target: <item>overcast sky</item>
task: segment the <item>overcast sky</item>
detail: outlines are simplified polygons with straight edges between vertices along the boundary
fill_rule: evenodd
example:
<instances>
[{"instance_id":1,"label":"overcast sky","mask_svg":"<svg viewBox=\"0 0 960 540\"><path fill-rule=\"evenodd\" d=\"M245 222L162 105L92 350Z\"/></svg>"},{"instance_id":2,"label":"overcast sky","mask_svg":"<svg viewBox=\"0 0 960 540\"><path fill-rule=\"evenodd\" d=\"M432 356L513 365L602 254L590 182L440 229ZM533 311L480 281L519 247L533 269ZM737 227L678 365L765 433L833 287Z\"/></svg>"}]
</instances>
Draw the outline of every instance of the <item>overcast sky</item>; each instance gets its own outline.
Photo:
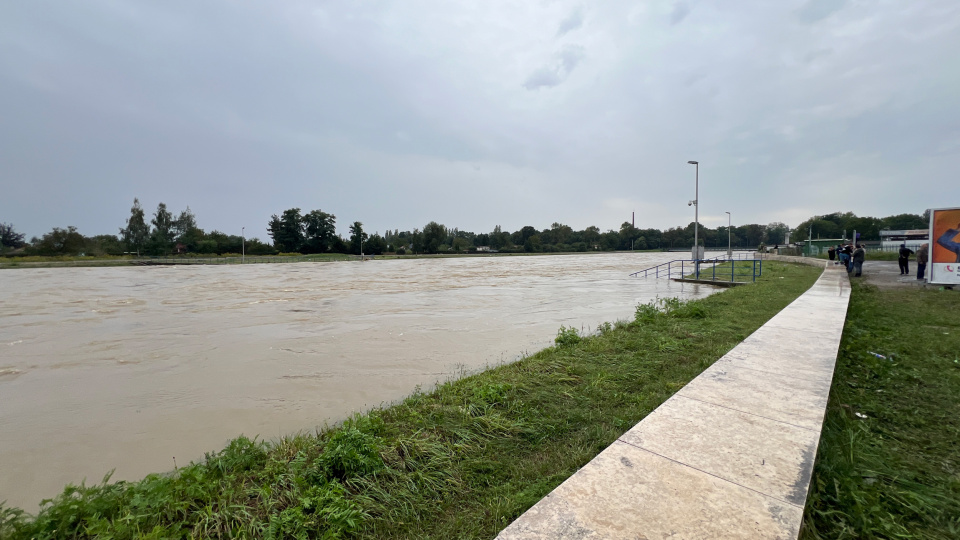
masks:
<instances>
[{"instance_id":1,"label":"overcast sky","mask_svg":"<svg viewBox=\"0 0 960 540\"><path fill-rule=\"evenodd\" d=\"M725 211L732 212L734 224L781 221L793 226L812 215L841 211L880 216L960 204L960 4L957 0L851 1L516 2L364 1L87 0L76 2L30 0L0 2L0 220L31 236L71 224L87 235L118 232L137 196L150 214L162 200L175 212L190 206L203 229L264 238L270 215L291 207L335 213L341 234L356 219L370 232L421 227L430 220L476 232L565 223L577 229L592 225L614 230L636 210L638 227L668 228L693 221L694 160L700 160L701 222L712 227L727 223Z\"/></svg>"}]
</instances>

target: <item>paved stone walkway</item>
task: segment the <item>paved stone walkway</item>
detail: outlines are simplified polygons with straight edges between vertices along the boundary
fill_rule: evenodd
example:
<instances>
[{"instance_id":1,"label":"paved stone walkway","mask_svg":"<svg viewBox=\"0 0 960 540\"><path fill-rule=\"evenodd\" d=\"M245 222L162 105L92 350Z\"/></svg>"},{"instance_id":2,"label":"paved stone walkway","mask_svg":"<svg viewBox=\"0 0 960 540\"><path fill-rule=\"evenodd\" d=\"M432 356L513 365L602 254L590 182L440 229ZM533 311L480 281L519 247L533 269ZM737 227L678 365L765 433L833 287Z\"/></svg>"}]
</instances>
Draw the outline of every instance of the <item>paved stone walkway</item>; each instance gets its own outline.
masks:
<instances>
[{"instance_id":1,"label":"paved stone walkway","mask_svg":"<svg viewBox=\"0 0 960 540\"><path fill-rule=\"evenodd\" d=\"M499 534L501 540L532 539L796 539L799 531L850 294L849 280L845 272L829 266L810 289L682 389Z\"/></svg>"}]
</instances>

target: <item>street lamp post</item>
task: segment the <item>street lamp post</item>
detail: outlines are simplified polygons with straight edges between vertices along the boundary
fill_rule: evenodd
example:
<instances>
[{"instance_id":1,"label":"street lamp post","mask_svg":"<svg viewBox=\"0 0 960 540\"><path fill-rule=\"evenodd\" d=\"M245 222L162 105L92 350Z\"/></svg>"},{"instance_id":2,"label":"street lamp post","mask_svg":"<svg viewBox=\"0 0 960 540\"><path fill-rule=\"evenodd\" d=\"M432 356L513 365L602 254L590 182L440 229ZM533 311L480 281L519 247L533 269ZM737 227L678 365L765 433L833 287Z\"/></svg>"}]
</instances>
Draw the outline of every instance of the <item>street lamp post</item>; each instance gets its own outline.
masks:
<instances>
[{"instance_id":1,"label":"street lamp post","mask_svg":"<svg viewBox=\"0 0 960 540\"><path fill-rule=\"evenodd\" d=\"M695 266L697 278L699 278L699 261L701 257L699 248L698 235L699 224L698 217L698 179L699 165L698 161L690 160L687 164L692 164L696 166L695 179L695 199L688 204L694 206L695 210L695 239L693 253L695 262Z\"/></svg>"},{"instance_id":2,"label":"street lamp post","mask_svg":"<svg viewBox=\"0 0 960 540\"><path fill-rule=\"evenodd\" d=\"M728 218L728 247L727 254L728 258L732 258L732 254L731 233L731 213L727 210Z\"/></svg>"},{"instance_id":3,"label":"street lamp post","mask_svg":"<svg viewBox=\"0 0 960 540\"><path fill-rule=\"evenodd\" d=\"M245 227L242 227L242 254L241 263L243 264L245 261Z\"/></svg>"}]
</instances>

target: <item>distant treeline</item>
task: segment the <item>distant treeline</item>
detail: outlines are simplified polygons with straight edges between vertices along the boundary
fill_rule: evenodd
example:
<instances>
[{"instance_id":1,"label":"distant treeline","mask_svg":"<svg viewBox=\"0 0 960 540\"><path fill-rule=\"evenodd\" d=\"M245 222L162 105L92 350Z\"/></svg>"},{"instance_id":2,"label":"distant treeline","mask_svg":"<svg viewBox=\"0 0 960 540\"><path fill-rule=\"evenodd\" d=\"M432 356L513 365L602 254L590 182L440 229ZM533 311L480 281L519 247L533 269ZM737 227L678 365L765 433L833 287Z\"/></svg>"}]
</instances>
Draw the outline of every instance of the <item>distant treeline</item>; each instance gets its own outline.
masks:
<instances>
[{"instance_id":1,"label":"distant treeline","mask_svg":"<svg viewBox=\"0 0 960 540\"><path fill-rule=\"evenodd\" d=\"M0 249L8 255L66 256L83 254L96 256L129 254L163 256L174 254L217 254L240 253L243 248L251 255L268 255L280 253L354 253L379 254L387 252L406 253L460 253L493 250L501 252L570 252L690 248L694 239L694 223L665 230L637 227L626 221L617 230L602 231L594 225L578 231L558 222L543 230L527 225L514 232L504 231L499 225L489 232L477 233L447 227L432 220L421 229L368 234L359 220L351 223L347 239L336 234L336 216L317 209L304 213L297 207L272 216L267 228L273 243L269 245L255 238L249 239L216 231L208 233L198 227L196 218L189 208L175 215L161 202L148 223L139 201L135 199L125 226L117 235L82 236L75 227L57 228L28 242L9 224L0 223ZM847 212L814 217L792 230L784 223L742 225L730 228L730 241L734 247L755 248L760 245L784 244L789 230L791 241L806 240L812 226L814 238L840 238L844 231L848 237L856 230L863 240L879 240L879 230L927 228L929 214L901 214L884 218L863 217ZM711 229L700 224L699 242L707 248L726 248L728 240L727 226Z\"/></svg>"}]
</instances>

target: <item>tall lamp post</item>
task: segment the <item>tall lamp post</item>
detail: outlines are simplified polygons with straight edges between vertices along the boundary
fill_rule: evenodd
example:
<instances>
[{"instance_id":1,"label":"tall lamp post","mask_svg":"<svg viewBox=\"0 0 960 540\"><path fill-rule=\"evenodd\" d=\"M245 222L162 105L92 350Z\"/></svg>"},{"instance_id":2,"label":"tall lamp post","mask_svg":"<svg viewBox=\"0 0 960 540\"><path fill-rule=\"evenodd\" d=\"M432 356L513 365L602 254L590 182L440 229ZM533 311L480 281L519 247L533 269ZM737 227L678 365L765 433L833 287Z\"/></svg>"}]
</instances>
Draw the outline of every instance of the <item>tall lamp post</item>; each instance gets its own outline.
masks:
<instances>
[{"instance_id":1,"label":"tall lamp post","mask_svg":"<svg viewBox=\"0 0 960 540\"><path fill-rule=\"evenodd\" d=\"M696 166L695 179L695 199L691 201L687 204L695 207L695 236L694 249L693 251L696 268L697 277L699 277L699 265L700 255L698 237L699 222L698 219L698 177L699 165L698 161L690 160L687 164L692 164Z\"/></svg>"},{"instance_id":2,"label":"tall lamp post","mask_svg":"<svg viewBox=\"0 0 960 540\"><path fill-rule=\"evenodd\" d=\"M727 256L732 259L731 231L731 213L727 210L728 218L728 245Z\"/></svg>"},{"instance_id":3,"label":"tall lamp post","mask_svg":"<svg viewBox=\"0 0 960 540\"><path fill-rule=\"evenodd\" d=\"M241 263L243 264L245 261L245 227L242 227L242 256Z\"/></svg>"}]
</instances>

